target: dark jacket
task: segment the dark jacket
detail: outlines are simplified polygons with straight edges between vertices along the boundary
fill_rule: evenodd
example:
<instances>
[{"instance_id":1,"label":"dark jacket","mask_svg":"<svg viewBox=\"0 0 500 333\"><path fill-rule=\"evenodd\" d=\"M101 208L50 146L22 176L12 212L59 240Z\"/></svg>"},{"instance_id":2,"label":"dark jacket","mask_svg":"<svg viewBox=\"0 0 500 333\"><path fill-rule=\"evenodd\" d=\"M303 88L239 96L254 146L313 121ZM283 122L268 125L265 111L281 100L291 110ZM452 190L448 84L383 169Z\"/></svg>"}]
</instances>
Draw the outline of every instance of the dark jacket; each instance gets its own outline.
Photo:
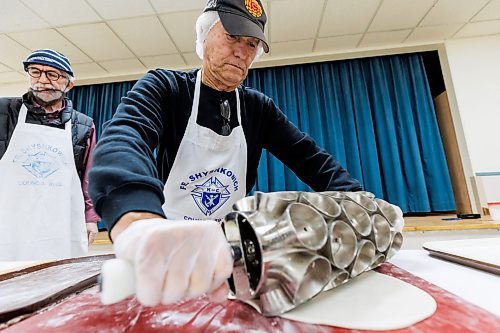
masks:
<instances>
[{"instance_id":1,"label":"dark jacket","mask_svg":"<svg viewBox=\"0 0 500 333\"><path fill-rule=\"evenodd\" d=\"M29 123L56 127L63 129L66 122L71 119L72 125L72 137L75 162L78 174L81 180L84 170L84 158L87 142L92 125L92 118L89 117L73 109L71 100L66 98L66 107L61 113L60 118L50 123L48 122L46 114L41 108L32 105L30 93L26 93L22 98L0 98L0 159L2 158L8 146L15 127L17 125L19 113L23 102L28 109L26 121Z\"/></svg>"},{"instance_id":2,"label":"dark jacket","mask_svg":"<svg viewBox=\"0 0 500 333\"><path fill-rule=\"evenodd\" d=\"M140 79L122 101L112 119L106 126L93 154L93 164L89 173L89 193L95 205L96 211L107 224L109 231L120 216L131 211L142 211L164 215L161 206L164 201L163 188L173 164L191 112L197 71L183 72L158 69L150 72ZM247 144L247 192L251 190L256 181L257 169L263 149L267 149L293 171L302 180L316 191L338 190L343 191L356 191L361 189L360 183L350 175L329 153L317 146L313 139L290 122L269 97L253 89L241 86L238 90L240 96L242 125ZM239 126L236 114L236 97L234 92L229 93L216 91L202 84L200 92L200 102L197 123L220 134L223 121L219 108L221 101L228 100L232 113L230 124L232 128ZM157 152L156 160L154 154L155 148Z\"/></svg>"}]
</instances>

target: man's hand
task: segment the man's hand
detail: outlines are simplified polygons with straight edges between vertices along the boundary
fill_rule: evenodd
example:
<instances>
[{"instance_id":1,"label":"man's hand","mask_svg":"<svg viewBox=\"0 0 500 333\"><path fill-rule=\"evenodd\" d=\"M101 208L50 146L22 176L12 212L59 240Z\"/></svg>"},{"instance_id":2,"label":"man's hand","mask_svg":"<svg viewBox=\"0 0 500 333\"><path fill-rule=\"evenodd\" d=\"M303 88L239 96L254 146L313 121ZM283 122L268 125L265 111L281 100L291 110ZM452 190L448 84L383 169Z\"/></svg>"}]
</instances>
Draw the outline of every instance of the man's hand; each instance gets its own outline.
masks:
<instances>
[{"instance_id":1,"label":"man's hand","mask_svg":"<svg viewBox=\"0 0 500 333\"><path fill-rule=\"evenodd\" d=\"M207 292L219 298L226 298L228 291L226 280L232 274L233 262L229 246L220 225L213 220L200 221L168 220L161 218L133 221L115 237L114 248L117 258L128 260L134 265L136 282L136 297L143 305L152 306L161 303L166 304L173 303L184 299L197 297Z\"/></svg>"},{"instance_id":2,"label":"man's hand","mask_svg":"<svg viewBox=\"0 0 500 333\"><path fill-rule=\"evenodd\" d=\"M98 231L97 222L88 222L87 221L86 226L88 240L88 244L89 246L94 242L96 235L97 237Z\"/></svg>"}]
</instances>

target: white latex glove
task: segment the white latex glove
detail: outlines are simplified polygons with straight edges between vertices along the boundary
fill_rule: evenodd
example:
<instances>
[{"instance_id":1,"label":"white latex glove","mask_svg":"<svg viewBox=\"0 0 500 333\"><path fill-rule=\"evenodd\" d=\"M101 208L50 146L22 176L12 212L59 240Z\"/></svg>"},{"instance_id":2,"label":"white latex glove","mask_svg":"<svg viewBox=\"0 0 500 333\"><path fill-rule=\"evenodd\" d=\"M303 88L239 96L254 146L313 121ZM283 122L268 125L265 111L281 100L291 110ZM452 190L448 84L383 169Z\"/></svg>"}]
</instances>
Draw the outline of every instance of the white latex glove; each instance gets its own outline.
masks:
<instances>
[{"instance_id":1,"label":"white latex glove","mask_svg":"<svg viewBox=\"0 0 500 333\"><path fill-rule=\"evenodd\" d=\"M391 204L391 205L394 209L395 210L398 217L394 222L394 230L398 232L402 232L404 226L404 222L403 213L400 207L396 205Z\"/></svg>"},{"instance_id":2,"label":"white latex glove","mask_svg":"<svg viewBox=\"0 0 500 333\"><path fill-rule=\"evenodd\" d=\"M136 296L140 303L147 306L152 306L159 303L168 304L190 298L195 298L205 293L215 293L218 298L227 297L228 291L226 280L231 275L233 267L233 261L229 245L219 224L212 220L199 221L167 220L158 218L141 220L133 223L120 233L114 243L114 248L117 258L128 260L135 266Z\"/></svg>"},{"instance_id":3,"label":"white latex glove","mask_svg":"<svg viewBox=\"0 0 500 333\"><path fill-rule=\"evenodd\" d=\"M86 226L88 241L88 245L90 246L94 241L98 233L98 229L97 222L88 222L87 221Z\"/></svg>"}]
</instances>

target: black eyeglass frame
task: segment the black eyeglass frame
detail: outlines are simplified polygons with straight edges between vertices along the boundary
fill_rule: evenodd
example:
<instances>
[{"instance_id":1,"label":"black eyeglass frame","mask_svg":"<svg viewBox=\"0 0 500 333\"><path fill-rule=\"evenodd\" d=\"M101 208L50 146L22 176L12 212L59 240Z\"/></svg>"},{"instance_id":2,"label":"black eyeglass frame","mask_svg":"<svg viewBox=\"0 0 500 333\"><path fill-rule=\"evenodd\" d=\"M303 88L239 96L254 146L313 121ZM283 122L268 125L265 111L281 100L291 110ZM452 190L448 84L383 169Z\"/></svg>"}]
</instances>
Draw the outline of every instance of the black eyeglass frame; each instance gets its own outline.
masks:
<instances>
[{"instance_id":1,"label":"black eyeglass frame","mask_svg":"<svg viewBox=\"0 0 500 333\"><path fill-rule=\"evenodd\" d=\"M35 78L40 78L44 72L48 80L53 82L57 81L62 77L63 77L68 80L70 79L65 75L52 70L42 70L35 67L27 67L26 71L30 77ZM40 73L38 75L33 73L33 70L37 71Z\"/></svg>"}]
</instances>

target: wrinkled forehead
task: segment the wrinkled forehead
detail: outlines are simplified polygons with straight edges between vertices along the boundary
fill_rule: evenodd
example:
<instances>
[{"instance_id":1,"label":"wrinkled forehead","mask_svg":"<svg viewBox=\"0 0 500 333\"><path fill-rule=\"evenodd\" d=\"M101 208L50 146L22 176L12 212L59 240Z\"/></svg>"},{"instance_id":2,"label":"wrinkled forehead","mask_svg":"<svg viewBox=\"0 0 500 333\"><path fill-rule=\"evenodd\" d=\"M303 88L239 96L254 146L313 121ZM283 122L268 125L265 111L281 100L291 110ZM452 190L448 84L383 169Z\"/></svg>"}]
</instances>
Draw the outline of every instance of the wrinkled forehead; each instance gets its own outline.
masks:
<instances>
[{"instance_id":1,"label":"wrinkled forehead","mask_svg":"<svg viewBox=\"0 0 500 333\"><path fill-rule=\"evenodd\" d=\"M227 30L225 29L220 20L218 20L211 28L208 34L213 33L217 32L220 33L220 32L228 34Z\"/></svg>"}]
</instances>

